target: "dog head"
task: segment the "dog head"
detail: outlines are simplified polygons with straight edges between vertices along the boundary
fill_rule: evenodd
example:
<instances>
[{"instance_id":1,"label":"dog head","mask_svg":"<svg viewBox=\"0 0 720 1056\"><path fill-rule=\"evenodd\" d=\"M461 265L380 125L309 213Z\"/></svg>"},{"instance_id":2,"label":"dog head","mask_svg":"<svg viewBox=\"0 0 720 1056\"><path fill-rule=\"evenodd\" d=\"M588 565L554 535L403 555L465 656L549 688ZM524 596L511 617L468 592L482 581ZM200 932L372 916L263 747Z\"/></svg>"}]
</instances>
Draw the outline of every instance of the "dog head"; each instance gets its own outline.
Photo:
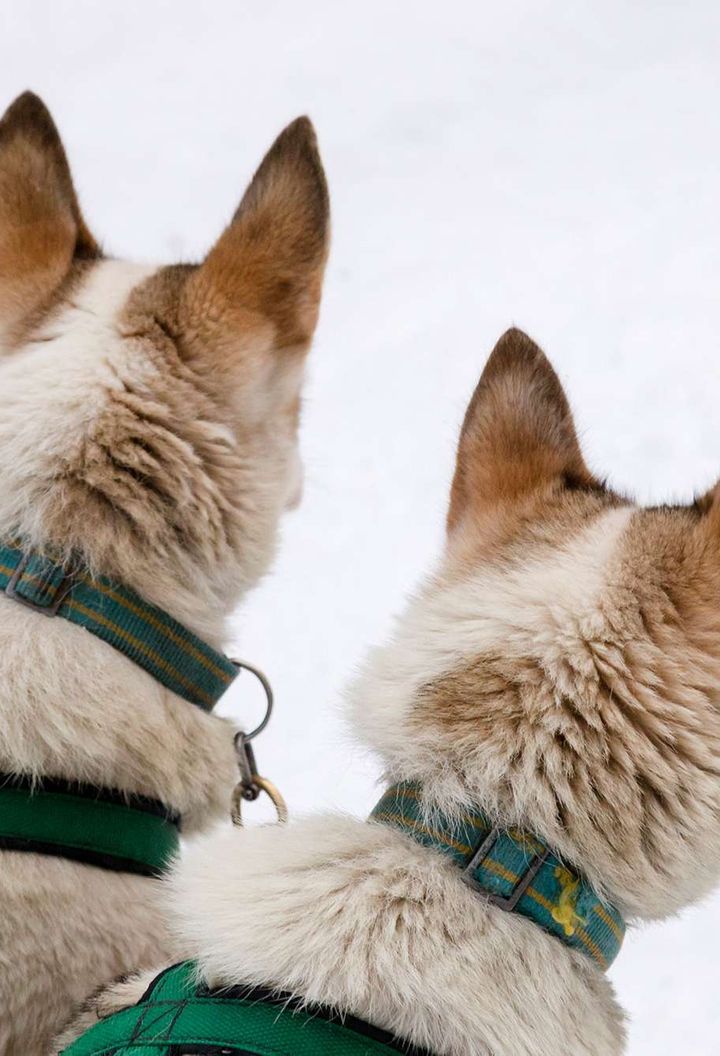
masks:
<instances>
[{"instance_id":1,"label":"dog head","mask_svg":"<svg viewBox=\"0 0 720 1056\"><path fill-rule=\"evenodd\" d=\"M448 809L473 800L502 822L533 829L631 916L659 917L706 893L720 874L720 499L715 491L686 507L641 508L607 488L585 465L563 388L544 354L523 334L513 329L496 346L469 405L460 438L447 522L447 545L441 565L401 617L392 643L372 655L352 694L356 723L383 757L391 779L421 779Z\"/></svg>"},{"instance_id":2,"label":"dog head","mask_svg":"<svg viewBox=\"0 0 720 1056\"><path fill-rule=\"evenodd\" d=\"M201 264L156 268L105 258L83 218L60 137L43 102L28 92L11 106L0 123L0 475L0 529L61 554L82 554L89 567L116 576L200 631L233 607L242 591L255 583L270 563L280 511L299 497L300 477L297 437L303 367L318 315L329 228L328 194L312 125L302 117L285 129L263 160L228 227Z\"/></svg>"}]
</instances>

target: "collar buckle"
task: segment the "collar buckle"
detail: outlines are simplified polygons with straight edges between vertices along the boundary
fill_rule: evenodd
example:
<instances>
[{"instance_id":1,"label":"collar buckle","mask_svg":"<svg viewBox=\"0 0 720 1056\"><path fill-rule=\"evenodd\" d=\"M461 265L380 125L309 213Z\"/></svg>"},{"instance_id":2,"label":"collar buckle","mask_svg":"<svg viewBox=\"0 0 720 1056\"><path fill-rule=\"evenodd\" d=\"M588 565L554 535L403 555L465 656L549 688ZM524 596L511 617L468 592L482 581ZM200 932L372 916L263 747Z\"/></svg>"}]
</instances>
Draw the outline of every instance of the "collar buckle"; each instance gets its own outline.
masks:
<instances>
[{"instance_id":1,"label":"collar buckle","mask_svg":"<svg viewBox=\"0 0 720 1056\"><path fill-rule=\"evenodd\" d=\"M9 598L36 612L48 617L55 617L76 583L78 575L77 571L71 571L63 574L56 588L51 602L46 605L32 600L19 591L20 583L29 563L33 556L31 552L25 552L21 558L5 588L5 595Z\"/></svg>"},{"instance_id":2,"label":"collar buckle","mask_svg":"<svg viewBox=\"0 0 720 1056\"><path fill-rule=\"evenodd\" d=\"M483 865L490 856L491 852L502 832L499 826L495 826L474 852L462 872L462 879L472 888L486 897L490 903L504 911L509 912L514 911L518 903L530 886L550 853L548 848L541 854L535 854L529 859L527 867L513 888L510 894L506 896L491 892L475 878L475 874Z\"/></svg>"}]
</instances>

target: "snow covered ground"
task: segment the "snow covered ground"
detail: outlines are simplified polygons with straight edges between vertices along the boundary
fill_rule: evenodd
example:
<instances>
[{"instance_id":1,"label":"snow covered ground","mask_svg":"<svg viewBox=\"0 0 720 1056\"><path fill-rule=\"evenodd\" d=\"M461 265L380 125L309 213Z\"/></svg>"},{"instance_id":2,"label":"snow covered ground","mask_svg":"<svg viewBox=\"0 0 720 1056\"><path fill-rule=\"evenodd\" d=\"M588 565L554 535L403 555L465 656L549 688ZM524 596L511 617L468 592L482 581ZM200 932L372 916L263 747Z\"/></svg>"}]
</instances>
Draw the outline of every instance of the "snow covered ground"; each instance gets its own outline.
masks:
<instances>
[{"instance_id":1,"label":"snow covered ground","mask_svg":"<svg viewBox=\"0 0 720 1056\"><path fill-rule=\"evenodd\" d=\"M218 234L266 147L287 120L308 111L317 125L333 194L334 242L321 326L313 358L303 436L308 481L303 507L285 520L282 551L274 573L237 617L238 651L268 671L279 695L276 720L257 746L262 768L280 784L295 812L334 806L362 814L374 800L375 763L352 746L338 718L342 687L369 643L382 639L403 598L438 553L457 430L471 390L495 338L513 322L540 340L567 383L590 462L616 485L652 501L688 497L720 476L720 139L718 126L720 9L716 3L516 0L364 1L316 0L102 0L7 0L0 9L0 106L28 86L44 95L62 127L89 222L114 253L165 261L196 257ZM720 1040L720 898L671 923L631 935L612 975L631 1018L631 1056L711 1056ZM250 686L241 681L228 710L251 721Z\"/></svg>"}]
</instances>

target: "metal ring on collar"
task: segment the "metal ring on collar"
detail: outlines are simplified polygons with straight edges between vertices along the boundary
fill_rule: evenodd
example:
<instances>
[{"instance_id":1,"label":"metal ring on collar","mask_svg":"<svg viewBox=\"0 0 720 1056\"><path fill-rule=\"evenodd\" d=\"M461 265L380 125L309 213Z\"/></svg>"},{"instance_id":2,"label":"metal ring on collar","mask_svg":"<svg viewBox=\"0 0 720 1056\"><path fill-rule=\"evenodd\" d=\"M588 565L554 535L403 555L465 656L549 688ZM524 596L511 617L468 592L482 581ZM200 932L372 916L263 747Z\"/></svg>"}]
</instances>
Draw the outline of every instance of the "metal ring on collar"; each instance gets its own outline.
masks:
<instances>
[{"instance_id":1,"label":"metal ring on collar","mask_svg":"<svg viewBox=\"0 0 720 1056\"><path fill-rule=\"evenodd\" d=\"M242 734L246 743L251 741L265 729L269 722L272 715L274 703L274 696L272 688L268 679L261 670L252 665L234 658L230 658L232 663L238 670L247 670L256 677L261 684L266 696L266 711L264 717L258 726L249 733Z\"/></svg>"}]
</instances>

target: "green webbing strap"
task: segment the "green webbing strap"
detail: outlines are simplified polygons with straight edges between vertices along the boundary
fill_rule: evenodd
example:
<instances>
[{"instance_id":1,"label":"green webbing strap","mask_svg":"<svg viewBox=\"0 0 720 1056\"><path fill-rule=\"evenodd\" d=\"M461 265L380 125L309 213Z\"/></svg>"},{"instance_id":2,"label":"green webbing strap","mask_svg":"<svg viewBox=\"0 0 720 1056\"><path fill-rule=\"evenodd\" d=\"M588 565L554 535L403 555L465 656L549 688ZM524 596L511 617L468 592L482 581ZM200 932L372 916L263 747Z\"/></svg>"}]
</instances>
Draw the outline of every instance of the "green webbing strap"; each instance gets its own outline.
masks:
<instances>
[{"instance_id":1,"label":"green webbing strap","mask_svg":"<svg viewBox=\"0 0 720 1056\"><path fill-rule=\"evenodd\" d=\"M211 709L237 674L237 669L230 660L210 647L164 611L146 602L133 591L112 580L102 577L94 579L82 572L72 573L43 556L24 550L16 545L0 546L0 588L9 597L45 615L58 615L86 629L124 654L173 692L206 710Z\"/></svg>"},{"instance_id":2,"label":"green webbing strap","mask_svg":"<svg viewBox=\"0 0 720 1056\"><path fill-rule=\"evenodd\" d=\"M515 829L503 830L496 828L482 811L472 808L465 814L450 816L423 804L421 784L411 782L398 783L387 791L371 814L372 819L397 828L418 842L451 858L463 871L463 879L501 909L515 912L530 919L574 949L582 951L604 970L618 955L625 933L625 922L618 911L598 898L593 889L584 879L556 857L543 842L533 835Z\"/></svg>"},{"instance_id":3,"label":"green webbing strap","mask_svg":"<svg viewBox=\"0 0 720 1056\"><path fill-rule=\"evenodd\" d=\"M125 796L117 791L72 784L54 779L35 786L26 776L0 774L0 849L55 855L108 869L148 876L161 876L177 851L179 842L179 818L158 802L138 796Z\"/></svg>"},{"instance_id":4,"label":"green webbing strap","mask_svg":"<svg viewBox=\"0 0 720 1056\"><path fill-rule=\"evenodd\" d=\"M64 1056L179 1056L184 1052L231 1053L246 1056L397 1056L429 1056L362 1022L313 1006L303 1009L289 998L255 989L204 992L196 983L197 967L190 961L167 970L157 977L139 1003L98 1023L64 1051Z\"/></svg>"}]
</instances>

